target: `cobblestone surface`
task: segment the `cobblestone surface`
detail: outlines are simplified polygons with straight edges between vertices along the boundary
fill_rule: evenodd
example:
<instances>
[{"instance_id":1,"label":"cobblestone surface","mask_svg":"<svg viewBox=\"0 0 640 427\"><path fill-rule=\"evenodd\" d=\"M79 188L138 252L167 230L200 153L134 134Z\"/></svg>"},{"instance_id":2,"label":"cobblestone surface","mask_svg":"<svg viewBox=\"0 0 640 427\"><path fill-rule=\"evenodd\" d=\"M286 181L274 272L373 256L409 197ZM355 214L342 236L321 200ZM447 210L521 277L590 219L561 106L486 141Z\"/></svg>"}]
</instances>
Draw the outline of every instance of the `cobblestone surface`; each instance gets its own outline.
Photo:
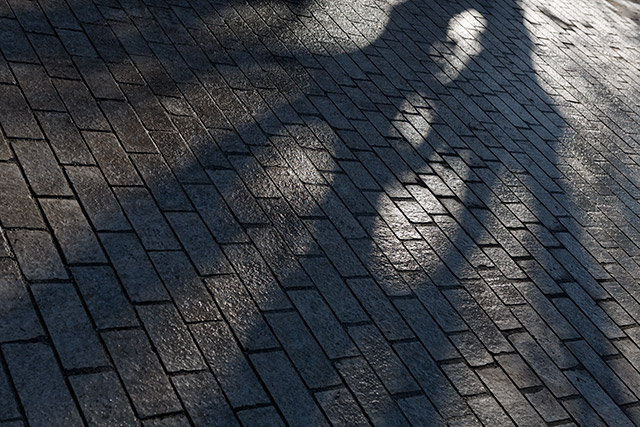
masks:
<instances>
[{"instance_id":1,"label":"cobblestone surface","mask_svg":"<svg viewBox=\"0 0 640 427\"><path fill-rule=\"evenodd\" d=\"M632 0L600 1L495 0L0 0L0 424L9 426L136 425L152 426L313 425L640 425L640 5Z\"/></svg>"}]
</instances>

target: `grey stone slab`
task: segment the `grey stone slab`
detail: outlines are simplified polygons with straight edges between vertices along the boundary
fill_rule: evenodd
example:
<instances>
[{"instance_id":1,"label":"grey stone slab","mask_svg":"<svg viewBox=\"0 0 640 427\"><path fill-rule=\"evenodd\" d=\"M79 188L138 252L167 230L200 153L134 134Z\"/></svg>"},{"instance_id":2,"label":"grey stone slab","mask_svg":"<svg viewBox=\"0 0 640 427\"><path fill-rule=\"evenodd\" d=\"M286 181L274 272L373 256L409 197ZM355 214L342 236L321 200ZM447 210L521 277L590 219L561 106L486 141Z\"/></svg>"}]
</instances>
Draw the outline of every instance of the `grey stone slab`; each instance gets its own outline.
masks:
<instances>
[{"instance_id":1,"label":"grey stone slab","mask_svg":"<svg viewBox=\"0 0 640 427\"><path fill-rule=\"evenodd\" d=\"M182 410L182 407L146 335L140 330L107 331L101 334L103 338L127 392L133 403L136 412L139 417L145 417L173 412Z\"/></svg>"},{"instance_id":2,"label":"grey stone slab","mask_svg":"<svg viewBox=\"0 0 640 427\"><path fill-rule=\"evenodd\" d=\"M328 425L327 421L285 355L279 351L275 352L260 353L252 355L251 360L261 378L288 422L291 426Z\"/></svg>"},{"instance_id":3,"label":"grey stone slab","mask_svg":"<svg viewBox=\"0 0 640 427\"><path fill-rule=\"evenodd\" d=\"M358 426L370 425L362 412L351 393L345 388L341 388L318 392L317 391L314 395L332 425L343 426Z\"/></svg>"},{"instance_id":4,"label":"grey stone slab","mask_svg":"<svg viewBox=\"0 0 640 427\"><path fill-rule=\"evenodd\" d=\"M119 187L114 189L117 198L146 250L174 250L181 248L167 222L147 189L139 187Z\"/></svg>"},{"instance_id":5,"label":"grey stone slab","mask_svg":"<svg viewBox=\"0 0 640 427\"><path fill-rule=\"evenodd\" d=\"M91 228L78 203L74 200L42 199L40 204L52 229L56 240L61 248L67 263L71 264L94 263L106 262L106 258L99 244L95 234Z\"/></svg>"},{"instance_id":6,"label":"grey stone slab","mask_svg":"<svg viewBox=\"0 0 640 427\"><path fill-rule=\"evenodd\" d=\"M0 123L5 133L8 137L23 138L42 138L42 134L39 128L34 116L20 90L17 86L9 85L2 85L0 92ZM2 24L7 21L3 19L0 23L0 34L5 32ZM8 53L3 47L3 52Z\"/></svg>"},{"instance_id":7,"label":"grey stone slab","mask_svg":"<svg viewBox=\"0 0 640 427\"><path fill-rule=\"evenodd\" d=\"M112 133L98 132L83 132L83 135L107 181L111 185L141 185L142 182L131 162L117 138Z\"/></svg>"},{"instance_id":8,"label":"grey stone slab","mask_svg":"<svg viewBox=\"0 0 640 427\"><path fill-rule=\"evenodd\" d=\"M308 387L314 389L332 386L340 385L340 379L319 345L315 340L297 313L270 313L266 315L267 320L284 349Z\"/></svg>"},{"instance_id":9,"label":"grey stone slab","mask_svg":"<svg viewBox=\"0 0 640 427\"><path fill-rule=\"evenodd\" d=\"M197 426L235 426L239 425L237 420L232 410L226 401L223 393L212 374L208 372L199 372L201 373L188 374L177 376L172 378L172 382L175 386L189 416L193 423Z\"/></svg>"},{"instance_id":10,"label":"grey stone slab","mask_svg":"<svg viewBox=\"0 0 640 427\"><path fill-rule=\"evenodd\" d=\"M343 378L374 425L407 425L407 420L403 415L395 402L376 377L373 371L362 357L343 360L337 362L337 368Z\"/></svg>"},{"instance_id":11,"label":"grey stone slab","mask_svg":"<svg viewBox=\"0 0 640 427\"><path fill-rule=\"evenodd\" d=\"M0 260L0 292L2 296L0 299L0 304L3 313L3 321L0 325L0 342L34 338L44 333L24 282L17 265L13 260L6 258Z\"/></svg>"},{"instance_id":12,"label":"grey stone slab","mask_svg":"<svg viewBox=\"0 0 640 427\"><path fill-rule=\"evenodd\" d=\"M2 345L2 351L8 366L10 375L15 386L29 423L35 425L52 425L81 426L83 423L56 361L52 350L45 343L13 343Z\"/></svg>"},{"instance_id":13,"label":"grey stone slab","mask_svg":"<svg viewBox=\"0 0 640 427\"><path fill-rule=\"evenodd\" d=\"M186 325L175 308L172 304L157 304L137 307L137 311L146 330L165 368L169 372L189 371L205 369L206 365L189 332Z\"/></svg>"},{"instance_id":14,"label":"grey stone slab","mask_svg":"<svg viewBox=\"0 0 640 427\"><path fill-rule=\"evenodd\" d=\"M207 228L201 217L196 212L167 212L166 217L181 243L185 249L189 257L194 264L199 274L204 275L223 274L232 273L231 265Z\"/></svg>"},{"instance_id":15,"label":"grey stone slab","mask_svg":"<svg viewBox=\"0 0 640 427\"><path fill-rule=\"evenodd\" d=\"M71 196L72 192L52 151L47 143L41 140L19 140L13 142L12 145L17 155L18 160L23 168L29 184L35 193L40 196Z\"/></svg>"},{"instance_id":16,"label":"grey stone slab","mask_svg":"<svg viewBox=\"0 0 640 427\"><path fill-rule=\"evenodd\" d=\"M80 133L68 114L64 113L48 112L39 112L37 115L39 122L60 163L67 164L96 164Z\"/></svg>"},{"instance_id":17,"label":"grey stone slab","mask_svg":"<svg viewBox=\"0 0 640 427\"><path fill-rule=\"evenodd\" d=\"M213 320L218 320L220 316L217 308L202 280L197 274L184 252L169 251L167 252L152 252L150 256L158 272L182 316L189 322Z\"/></svg>"},{"instance_id":18,"label":"grey stone slab","mask_svg":"<svg viewBox=\"0 0 640 427\"><path fill-rule=\"evenodd\" d=\"M130 426L134 426L138 425L136 417L132 409L127 396L117 376L114 372L97 373L71 376L69 379L75 395L77 396L80 408L86 420L89 425L98 425L106 423L111 425Z\"/></svg>"},{"instance_id":19,"label":"grey stone slab","mask_svg":"<svg viewBox=\"0 0 640 427\"><path fill-rule=\"evenodd\" d=\"M39 228L44 226L44 223L34 200L18 166L8 163L0 163L0 221L4 227L20 227Z\"/></svg>"},{"instance_id":20,"label":"grey stone slab","mask_svg":"<svg viewBox=\"0 0 640 427\"><path fill-rule=\"evenodd\" d=\"M226 320L238 338L241 346L246 350L257 350L277 347L277 343L264 318L245 287L236 276L227 275L225 276L218 276L206 279L206 284L224 315Z\"/></svg>"},{"instance_id":21,"label":"grey stone slab","mask_svg":"<svg viewBox=\"0 0 640 427\"><path fill-rule=\"evenodd\" d=\"M65 267L55 246L51 236L47 231L39 230L12 230L7 232L7 236L10 244L16 256L19 265L27 280L44 280L67 279L68 277Z\"/></svg>"},{"instance_id":22,"label":"grey stone slab","mask_svg":"<svg viewBox=\"0 0 640 427\"><path fill-rule=\"evenodd\" d=\"M29 64L15 64L11 64L11 69L16 77L18 82L24 93L31 108L38 110L45 110L64 111L64 107L43 67L39 65Z\"/></svg>"},{"instance_id":23,"label":"grey stone slab","mask_svg":"<svg viewBox=\"0 0 640 427\"><path fill-rule=\"evenodd\" d=\"M168 293L136 236L130 233L100 233L100 239L130 299L134 302L165 301L169 299Z\"/></svg>"},{"instance_id":24,"label":"grey stone slab","mask_svg":"<svg viewBox=\"0 0 640 427\"><path fill-rule=\"evenodd\" d=\"M71 283L45 283L32 285L31 289L56 351L60 358L64 369L70 369L95 368L109 365L102 346L78 295Z\"/></svg>"},{"instance_id":25,"label":"grey stone slab","mask_svg":"<svg viewBox=\"0 0 640 427\"><path fill-rule=\"evenodd\" d=\"M82 206L94 228L98 231L121 231L132 230L115 196L109 187L99 168L88 166L67 166L65 170L69 178Z\"/></svg>"},{"instance_id":26,"label":"grey stone slab","mask_svg":"<svg viewBox=\"0 0 640 427\"><path fill-rule=\"evenodd\" d=\"M138 326L138 322L133 307L127 299L124 289L118 280L112 268L108 266L83 266L70 268L83 300L89 311L90 316L98 329Z\"/></svg>"},{"instance_id":27,"label":"grey stone slab","mask_svg":"<svg viewBox=\"0 0 640 427\"><path fill-rule=\"evenodd\" d=\"M269 403L269 399L245 356L235 341L228 327L222 322L209 322L191 325L190 328L212 371L233 408Z\"/></svg>"}]
</instances>

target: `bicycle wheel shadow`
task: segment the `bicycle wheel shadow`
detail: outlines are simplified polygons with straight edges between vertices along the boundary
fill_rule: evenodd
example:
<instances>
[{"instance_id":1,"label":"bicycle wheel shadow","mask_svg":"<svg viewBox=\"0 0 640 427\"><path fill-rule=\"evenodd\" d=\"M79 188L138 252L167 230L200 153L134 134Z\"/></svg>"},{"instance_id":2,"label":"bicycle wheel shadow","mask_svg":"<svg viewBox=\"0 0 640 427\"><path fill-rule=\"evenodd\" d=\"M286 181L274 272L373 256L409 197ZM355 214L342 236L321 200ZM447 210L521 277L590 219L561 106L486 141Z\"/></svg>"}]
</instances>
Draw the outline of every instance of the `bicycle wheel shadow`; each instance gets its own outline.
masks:
<instances>
[{"instance_id":1,"label":"bicycle wheel shadow","mask_svg":"<svg viewBox=\"0 0 640 427\"><path fill-rule=\"evenodd\" d=\"M508 422L500 404L517 424L561 421L598 422L591 405L609 422L627 419L618 407L636 399L602 360L619 352L609 341L627 336L594 302L610 298L600 283L614 282L577 239L587 218L558 184L566 172L558 153L567 125L555 102L539 84L539 64L533 65L534 46L520 6L511 2L466 2L439 4L409 0L372 15L389 17L377 22L366 15L347 30L337 29L317 4L278 3L182 4L164 12L138 3L98 5L96 10L110 18L108 26L84 24L92 44L78 42L79 34L57 31L74 61L57 54L45 66L58 92L102 171L72 165L84 151L66 152L47 131L47 113L36 114L83 210L99 240L65 241L51 202L41 200L42 209L82 297L109 355L105 365L114 365L138 417L177 412L183 404L190 421L197 424L270 423L282 418L289 424L362 424L390 425L488 422L489 416ZM80 301L75 290L30 286L64 371L94 366L71 352L88 353L52 324L46 307L57 297ZM26 62L18 36L2 50L30 104L29 81L14 62ZM6 233L25 276L34 283L25 258L38 255L20 247L19 230ZM82 86L72 86L77 67L100 109L76 108ZM11 147L32 188L27 148L10 138ZM13 374L20 352L13 343L2 347L9 372ZM12 379L28 418L39 406L25 399L26 386ZM32 14L16 15L22 27L42 22ZM44 26L30 39L44 64L37 40L47 38ZM361 48L335 34L361 34ZM94 198L103 181L111 185L103 199ZM71 381L75 398L83 405L82 387ZM133 371L126 358L143 360ZM115 75L118 84L109 85L104 73ZM514 376L520 368L539 375ZM28 338L43 336L35 325ZM176 15L189 34L173 23ZM545 84L551 91L563 80ZM69 278L66 272L46 280Z\"/></svg>"}]
</instances>

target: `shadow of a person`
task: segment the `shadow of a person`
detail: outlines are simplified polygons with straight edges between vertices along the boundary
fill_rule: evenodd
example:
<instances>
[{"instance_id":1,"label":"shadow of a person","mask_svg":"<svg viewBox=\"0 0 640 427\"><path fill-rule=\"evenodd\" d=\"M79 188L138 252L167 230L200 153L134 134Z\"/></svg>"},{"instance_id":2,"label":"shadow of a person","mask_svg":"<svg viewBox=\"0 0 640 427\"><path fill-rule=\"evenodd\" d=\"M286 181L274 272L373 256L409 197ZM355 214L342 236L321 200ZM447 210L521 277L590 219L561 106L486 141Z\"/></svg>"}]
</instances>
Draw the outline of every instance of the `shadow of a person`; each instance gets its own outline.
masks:
<instances>
[{"instance_id":1,"label":"shadow of a person","mask_svg":"<svg viewBox=\"0 0 640 427\"><path fill-rule=\"evenodd\" d=\"M576 340L569 346L577 357L594 354L596 359L618 353L608 341L625 335L589 303L608 297L597 281L608 278L596 261L572 249L565 227L569 206L555 180L559 178L557 144L566 124L540 83L532 43L520 6L513 2L436 2L409 0L378 9L380 33L365 33L377 23L365 14L378 6L358 4L360 20L333 22L320 5L273 2L181 3L168 12L132 2L121 8L101 4L116 37L89 37L100 57L85 59L82 42L73 39L74 60L102 111L92 115L67 102L83 94L67 80L55 84L123 209L126 220L108 188L104 200L91 195L105 179L83 172L96 169L68 165L64 169L101 243L78 248L63 239L52 202L40 202L58 243L139 418L182 409L192 423L274 423L282 417L290 425L342 424L417 425L496 423L538 424L571 420L589 424L598 418L578 396L582 396L609 422L623 423L626 417L617 406L631 402L628 390L618 388L606 369L596 379L611 397L586 391L596 384L560 339ZM148 356L148 372L131 370L126 359L136 359L135 348L151 349L143 332L126 329L136 325L140 319L172 381L162 381L157 356ZM116 299L106 315L94 282L111 283L114 267L129 300ZM63 369L86 368L70 356L55 328L47 324ZM11 139L18 161L28 170L29 150ZM588 315L594 313L606 337L585 322L574 302ZM45 114L38 116L59 160L66 151L47 132ZM36 286L35 299L42 311L51 300L45 288ZM120 140L137 170L121 158L111 128ZM8 236L24 273L24 256L13 233ZM166 33L176 14L182 22L168 38L157 27L158 21ZM10 373L15 369L17 350L5 351ZM196 34L205 56L199 55L186 40ZM111 260L89 257L71 258L72 253L103 253ZM106 71L116 75L118 83L111 87L100 76ZM57 74L75 73L59 59ZM362 47L354 47L346 34L362 37ZM91 35L102 29L86 23L82 29ZM81 387L70 381L82 407ZM120 17L120 10L133 17L135 26ZM21 399L26 390L15 384ZM156 401L153 392L166 393Z\"/></svg>"}]
</instances>

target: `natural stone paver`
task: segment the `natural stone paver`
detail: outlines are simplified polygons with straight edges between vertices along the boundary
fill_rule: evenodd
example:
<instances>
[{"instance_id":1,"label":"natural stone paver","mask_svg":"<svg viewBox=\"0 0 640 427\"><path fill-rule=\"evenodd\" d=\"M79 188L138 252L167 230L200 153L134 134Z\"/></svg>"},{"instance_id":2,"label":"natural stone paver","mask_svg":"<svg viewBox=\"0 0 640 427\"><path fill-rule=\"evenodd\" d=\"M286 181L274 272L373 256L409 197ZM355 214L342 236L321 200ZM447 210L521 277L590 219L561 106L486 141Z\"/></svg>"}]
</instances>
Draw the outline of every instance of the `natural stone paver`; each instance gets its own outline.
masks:
<instances>
[{"instance_id":1,"label":"natural stone paver","mask_svg":"<svg viewBox=\"0 0 640 427\"><path fill-rule=\"evenodd\" d=\"M205 425L636 425L640 423L640 21L638 1L456 0L233 0L51 1L0 0L0 425Z\"/></svg>"}]
</instances>

